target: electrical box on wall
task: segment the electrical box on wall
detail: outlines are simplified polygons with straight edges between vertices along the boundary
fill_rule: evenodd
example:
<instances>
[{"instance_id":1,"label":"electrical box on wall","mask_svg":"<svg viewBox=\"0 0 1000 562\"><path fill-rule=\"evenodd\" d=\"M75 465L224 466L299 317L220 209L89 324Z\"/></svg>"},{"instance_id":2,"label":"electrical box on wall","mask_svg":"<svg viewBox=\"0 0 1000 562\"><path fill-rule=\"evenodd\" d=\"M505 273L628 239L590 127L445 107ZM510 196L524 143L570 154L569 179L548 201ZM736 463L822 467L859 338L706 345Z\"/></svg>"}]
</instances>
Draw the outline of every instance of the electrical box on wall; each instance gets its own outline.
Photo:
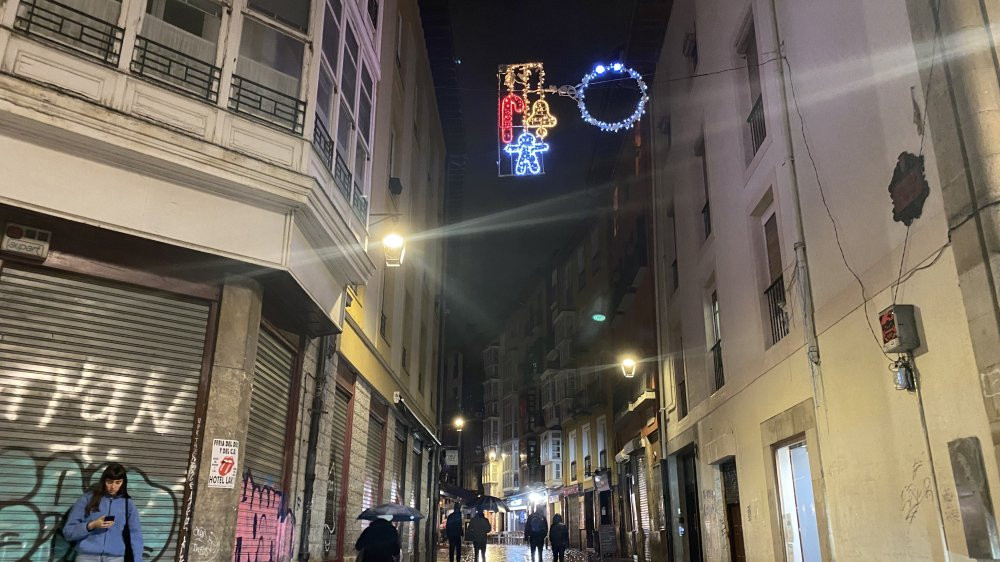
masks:
<instances>
[{"instance_id":1,"label":"electrical box on wall","mask_svg":"<svg viewBox=\"0 0 1000 562\"><path fill-rule=\"evenodd\" d=\"M900 353L911 352L921 345L917 329L913 305L907 305L895 304L885 309L879 313L879 321L881 328L883 350L887 353Z\"/></svg>"}]
</instances>

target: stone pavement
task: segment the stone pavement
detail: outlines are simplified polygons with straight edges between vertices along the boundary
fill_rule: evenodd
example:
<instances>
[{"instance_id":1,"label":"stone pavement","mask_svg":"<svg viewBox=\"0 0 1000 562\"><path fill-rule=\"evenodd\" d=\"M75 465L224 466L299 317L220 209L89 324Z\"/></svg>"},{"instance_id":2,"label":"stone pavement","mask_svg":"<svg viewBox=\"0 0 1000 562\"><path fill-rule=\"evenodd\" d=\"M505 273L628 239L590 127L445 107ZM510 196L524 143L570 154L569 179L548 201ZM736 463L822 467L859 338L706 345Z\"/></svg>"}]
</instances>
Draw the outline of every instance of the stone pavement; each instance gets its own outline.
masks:
<instances>
[{"instance_id":1,"label":"stone pavement","mask_svg":"<svg viewBox=\"0 0 1000 562\"><path fill-rule=\"evenodd\" d=\"M524 545L504 545L488 544L486 552L486 562L531 562L529 547ZM587 562L587 556L583 551L568 549L565 558L566 562ZM462 549L462 562L474 562L472 544L465 543ZM448 549L444 548L437 551L436 562L448 562ZM543 562L552 562L552 551L546 548L544 552Z\"/></svg>"}]
</instances>

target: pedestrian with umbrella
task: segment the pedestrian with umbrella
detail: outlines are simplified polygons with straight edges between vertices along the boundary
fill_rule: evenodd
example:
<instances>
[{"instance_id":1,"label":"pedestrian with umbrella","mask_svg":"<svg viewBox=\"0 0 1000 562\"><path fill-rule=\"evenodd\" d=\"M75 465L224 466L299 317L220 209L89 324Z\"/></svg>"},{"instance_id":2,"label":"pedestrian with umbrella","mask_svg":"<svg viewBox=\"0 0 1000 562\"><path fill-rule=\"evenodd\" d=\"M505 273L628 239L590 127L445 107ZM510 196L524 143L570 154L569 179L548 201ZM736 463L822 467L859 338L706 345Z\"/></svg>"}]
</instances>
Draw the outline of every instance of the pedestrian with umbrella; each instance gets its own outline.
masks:
<instances>
[{"instance_id":1,"label":"pedestrian with umbrella","mask_svg":"<svg viewBox=\"0 0 1000 562\"><path fill-rule=\"evenodd\" d=\"M474 510L486 512L495 512L506 513L510 511L506 503L500 498L489 495L479 495L466 505Z\"/></svg>"},{"instance_id":2,"label":"pedestrian with umbrella","mask_svg":"<svg viewBox=\"0 0 1000 562\"><path fill-rule=\"evenodd\" d=\"M461 511L461 504L457 503L454 508L454 512L448 515L445 526L445 530L449 543L449 562L461 562L461 551L463 532L463 519Z\"/></svg>"},{"instance_id":3,"label":"pedestrian with umbrella","mask_svg":"<svg viewBox=\"0 0 1000 562\"><path fill-rule=\"evenodd\" d=\"M466 534L466 538L472 542L474 550L474 561L478 562L480 552L482 552L482 560L485 562L486 557L485 553L488 534L492 529L490 522L486 518L482 510L477 510L475 517L470 522Z\"/></svg>"},{"instance_id":4,"label":"pedestrian with umbrella","mask_svg":"<svg viewBox=\"0 0 1000 562\"><path fill-rule=\"evenodd\" d=\"M397 504L384 504L365 510L357 519L373 521L362 533L356 542L355 547L358 552L358 560L365 562L394 562L399 559L401 548L401 541L398 531L391 522L396 521L415 521L423 517L417 510Z\"/></svg>"}]
</instances>

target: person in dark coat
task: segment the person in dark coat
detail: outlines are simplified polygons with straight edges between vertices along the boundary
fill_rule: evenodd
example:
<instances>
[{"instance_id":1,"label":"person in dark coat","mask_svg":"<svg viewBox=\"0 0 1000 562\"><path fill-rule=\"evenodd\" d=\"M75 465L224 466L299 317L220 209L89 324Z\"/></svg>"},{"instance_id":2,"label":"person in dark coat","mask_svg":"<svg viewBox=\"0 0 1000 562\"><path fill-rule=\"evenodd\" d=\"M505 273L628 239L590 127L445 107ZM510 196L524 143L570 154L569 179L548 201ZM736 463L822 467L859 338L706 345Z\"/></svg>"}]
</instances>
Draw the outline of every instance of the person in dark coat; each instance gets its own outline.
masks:
<instances>
[{"instance_id":1,"label":"person in dark coat","mask_svg":"<svg viewBox=\"0 0 1000 562\"><path fill-rule=\"evenodd\" d=\"M563 523L561 515L555 514L552 519L552 523L549 532L549 537L550 547L553 553L553 562L565 562L565 552L569 543L569 535L567 526Z\"/></svg>"},{"instance_id":2,"label":"person in dark coat","mask_svg":"<svg viewBox=\"0 0 1000 562\"><path fill-rule=\"evenodd\" d=\"M401 551L401 543L398 531L390 522L390 516L385 518L380 517L371 522L356 541L355 548L363 562L393 562L398 559Z\"/></svg>"},{"instance_id":3,"label":"person in dark coat","mask_svg":"<svg viewBox=\"0 0 1000 562\"><path fill-rule=\"evenodd\" d=\"M525 536L530 546L531 558L531 562L535 562L535 554L537 550L538 562L542 562L543 551L546 538L548 534L548 524L544 514L544 508L540 505L534 513L527 518L525 528Z\"/></svg>"},{"instance_id":4,"label":"person in dark coat","mask_svg":"<svg viewBox=\"0 0 1000 562\"><path fill-rule=\"evenodd\" d=\"M461 504L456 504L453 512L448 515L446 522L445 529L449 544L449 562L461 562L461 554L462 538L464 533L463 526L463 519L461 511Z\"/></svg>"},{"instance_id":5,"label":"person in dark coat","mask_svg":"<svg viewBox=\"0 0 1000 562\"><path fill-rule=\"evenodd\" d=\"M482 510L479 510L469 524L467 529L466 536L473 544L474 552L474 561L478 562L480 553L482 553L482 560L485 562L486 556L485 551L489 533L492 529L490 523L486 518Z\"/></svg>"}]
</instances>

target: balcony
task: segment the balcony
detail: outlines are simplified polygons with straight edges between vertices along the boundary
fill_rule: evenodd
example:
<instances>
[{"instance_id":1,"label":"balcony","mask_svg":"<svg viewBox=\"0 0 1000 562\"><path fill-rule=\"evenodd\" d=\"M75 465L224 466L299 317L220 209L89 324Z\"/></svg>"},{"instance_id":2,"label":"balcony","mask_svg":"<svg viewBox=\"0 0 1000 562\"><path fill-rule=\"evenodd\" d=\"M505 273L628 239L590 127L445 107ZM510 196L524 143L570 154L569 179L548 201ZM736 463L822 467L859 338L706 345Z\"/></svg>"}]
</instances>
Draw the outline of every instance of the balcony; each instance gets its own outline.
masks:
<instances>
[{"instance_id":1,"label":"balcony","mask_svg":"<svg viewBox=\"0 0 1000 562\"><path fill-rule=\"evenodd\" d=\"M218 99L221 72L219 68L152 40L138 35L130 68L133 73L185 94L214 104Z\"/></svg>"},{"instance_id":2,"label":"balcony","mask_svg":"<svg viewBox=\"0 0 1000 562\"><path fill-rule=\"evenodd\" d=\"M714 390L716 391L722 388L725 383L722 354L721 340L719 340L711 347L711 354L713 359L714 373Z\"/></svg>"},{"instance_id":3,"label":"balcony","mask_svg":"<svg viewBox=\"0 0 1000 562\"><path fill-rule=\"evenodd\" d=\"M591 456L587 454L584 458L584 471L585 477L590 477L592 474Z\"/></svg>"},{"instance_id":4,"label":"balcony","mask_svg":"<svg viewBox=\"0 0 1000 562\"><path fill-rule=\"evenodd\" d=\"M575 483L578 479L577 468L577 461L570 461L570 481Z\"/></svg>"},{"instance_id":5,"label":"balcony","mask_svg":"<svg viewBox=\"0 0 1000 562\"><path fill-rule=\"evenodd\" d=\"M356 216L360 221L364 221L367 219L368 207L368 198L364 195L360 186L355 183L351 199L352 208Z\"/></svg>"},{"instance_id":6,"label":"balcony","mask_svg":"<svg viewBox=\"0 0 1000 562\"><path fill-rule=\"evenodd\" d=\"M630 305L637 289L640 285L648 268L648 250L644 222L640 217L635 232L635 237L627 247L624 254L612 271L611 310L624 313Z\"/></svg>"},{"instance_id":7,"label":"balcony","mask_svg":"<svg viewBox=\"0 0 1000 562\"><path fill-rule=\"evenodd\" d=\"M747 119L754 156L758 152L766 136L765 114L762 102L762 96L758 96Z\"/></svg>"},{"instance_id":8,"label":"balcony","mask_svg":"<svg viewBox=\"0 0 1000 562\"><path fill-rule=\"evenodd\" d=\"M14 23L14 29L37 38L58 44L109 65L116 66L119 61L124 33L123 29L101 19L52 0L22 0L18 7Z\"/></svg>"},{"instance_id":9,"label":"balcony","mask_svg":"<svg viewBox=\"0 0 1000 562\"><path fill-rule=\"evenodd\" d=\"M764 291L764 295L767 306L767 310L770 328L770 345L774 345L789 333L788 317L785 308L786 301L785 296L785 290L783 282L783 276L778 276L776 280Z\"/></svg>"},{"instance_id":10,"label":"balcony","mask_svg":"<svg viewBox=\"0 0 1000 562\"><path fill-rule=\"evenodd\" d=\"M313 140L313 147L328 170L333 169L334 147L334 143L328 131L320 118L316 118L315 122Z\"/></svg>"},{"instance_id":11,"label":"balcony","mask_svg":"<svg viewBox=\"0 0 1000 562\"><path fill-rule=\"evenodd\" d=\"M232 81L232 89L229 101L229 109L249 117L275 126L297 135L302 133L304 124L305 102L276 90L234 74Z\"/></svg>"}]
</instances>

